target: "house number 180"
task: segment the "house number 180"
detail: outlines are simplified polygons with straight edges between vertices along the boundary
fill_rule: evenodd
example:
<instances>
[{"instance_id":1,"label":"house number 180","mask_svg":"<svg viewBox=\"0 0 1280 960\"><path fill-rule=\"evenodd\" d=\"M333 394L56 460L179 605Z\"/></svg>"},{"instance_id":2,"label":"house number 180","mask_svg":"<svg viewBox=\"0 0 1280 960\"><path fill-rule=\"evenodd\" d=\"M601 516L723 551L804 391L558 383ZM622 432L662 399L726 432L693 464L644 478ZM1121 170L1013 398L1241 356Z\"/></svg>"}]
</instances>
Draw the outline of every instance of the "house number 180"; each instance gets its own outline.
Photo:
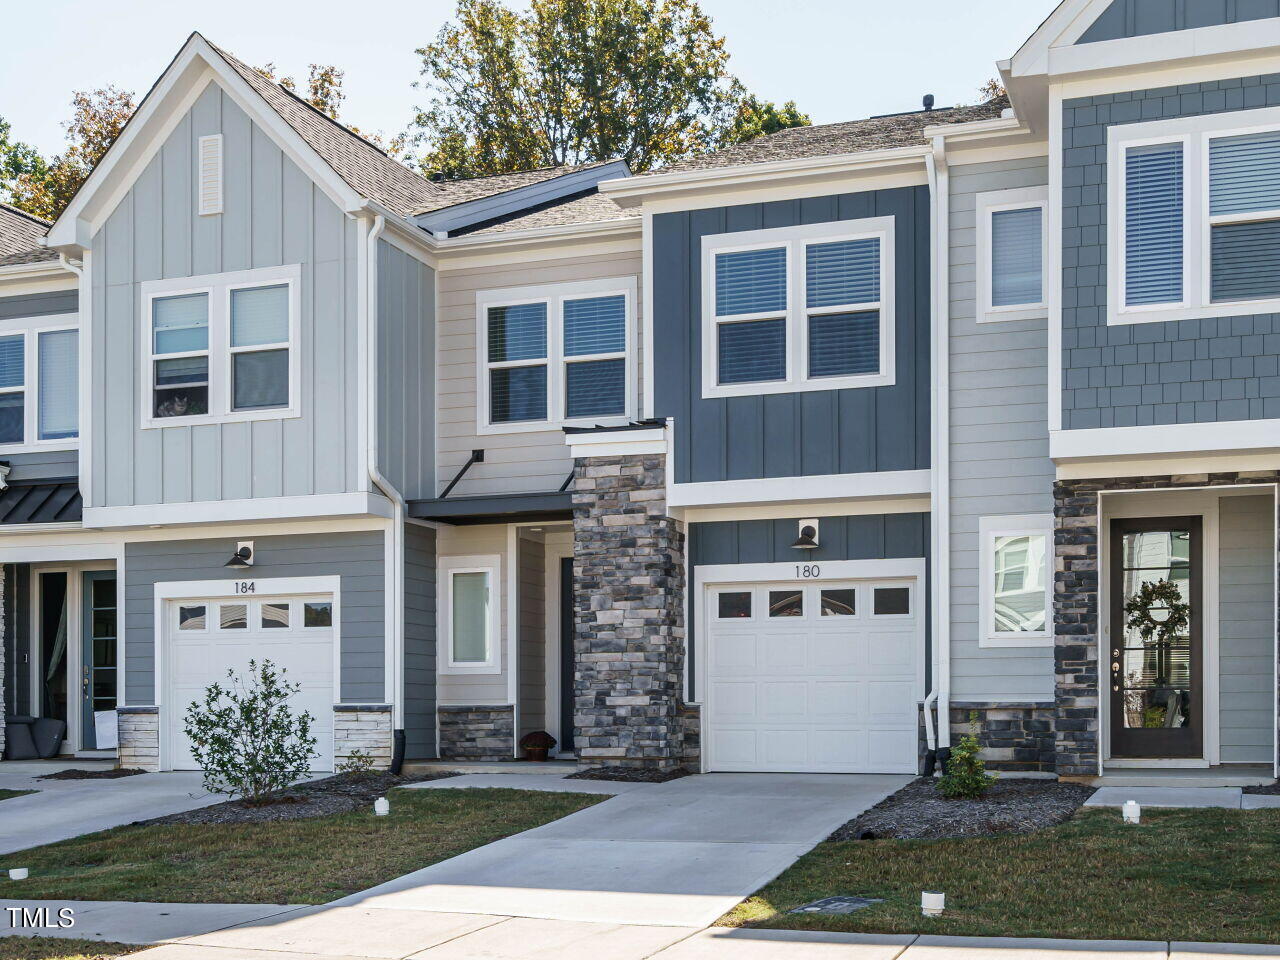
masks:
<instances>
[{"instance_id":1,"label":"house number 180","mask_svg":"<svg viewBox=\"0 0 1280 960\"><path fill-rule=\"evenodd\" d=\"M820 566L815 564L796 565L796 574L797 578L806 579L820 578Z\"/></svg>"},{"instance_id":2,"label":"house number 180","mask_svg":"<svg viewBox=\"0 0 1280 960\"><path fill-rule=\"evenodd\" d=\"M256 593L256 583L253 581L237 581L234 585L234 593L240 595Z\"/></svg>"}]
</instances>

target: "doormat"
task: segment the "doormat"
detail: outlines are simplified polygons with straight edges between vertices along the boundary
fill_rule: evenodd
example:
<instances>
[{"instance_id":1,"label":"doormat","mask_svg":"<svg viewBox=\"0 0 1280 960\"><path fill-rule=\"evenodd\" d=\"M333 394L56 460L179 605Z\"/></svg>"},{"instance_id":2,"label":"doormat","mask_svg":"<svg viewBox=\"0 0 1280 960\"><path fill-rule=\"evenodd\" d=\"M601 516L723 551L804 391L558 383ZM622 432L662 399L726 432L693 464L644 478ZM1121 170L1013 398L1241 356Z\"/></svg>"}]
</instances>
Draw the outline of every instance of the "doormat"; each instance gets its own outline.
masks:
<instances>
[{"instance_id":1,"label":"doormat","mask_svg":"<svg viewBox=\"0 0 1280 960\"><path fill-rule=\"evenodd\" d=\"M793 909L788 913L797 914L820 914L841 915L848 914L885 901L881 898L867 898L855 896L837 896L823 899Z\"/></svg>"}]
</instances>

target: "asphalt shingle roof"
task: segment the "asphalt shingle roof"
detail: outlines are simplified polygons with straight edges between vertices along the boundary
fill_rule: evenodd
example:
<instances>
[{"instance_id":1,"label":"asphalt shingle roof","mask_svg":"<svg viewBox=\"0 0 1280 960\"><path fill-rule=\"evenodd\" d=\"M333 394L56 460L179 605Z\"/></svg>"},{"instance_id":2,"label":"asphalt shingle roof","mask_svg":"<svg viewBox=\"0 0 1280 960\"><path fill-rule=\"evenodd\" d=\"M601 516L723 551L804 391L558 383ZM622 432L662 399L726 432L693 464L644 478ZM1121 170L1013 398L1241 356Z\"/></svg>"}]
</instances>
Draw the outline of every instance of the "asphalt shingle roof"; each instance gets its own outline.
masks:
<instances>
[{"instance_id":1,"label":"asphalt shingle roof","mask_svg":"<svg viewBox=\"0 0 1280 960\"><path fill-rule=\"evenodd\" d=\"M792 128L639 174L645 176L823 156L847 154L898 147L917 146L924 144L924 127L998 118L1010 102L1003 96L983 104L937 109L814 126Z\"/></svg>"},{"instance_id":2,"label":"asphalt shingle roof","mask_svg":"<svg viewBox=\"0 0 1280 960\"><path fill-rule=\"evenodd\" d=\"M45 236L50 225L45 221L6 204L0 202L0 266L36 263L58 260L57 253L40 245L41 238Z\"/></svg>"},{"instance_id":3,"label":"asphalt shingle roof","mask_svg":"<svg viewBox=\"0 0 1280 960\"><path fill-rule=\"evenodd\" d=\"M473 225L465 229L450 232L450 236L477 235L494 235L551 226L572 225L606 221L639 219L639 211L634 209L623 209L607 197L593 190L561 198L514 214Z\"/></svg>"}]
</instances>

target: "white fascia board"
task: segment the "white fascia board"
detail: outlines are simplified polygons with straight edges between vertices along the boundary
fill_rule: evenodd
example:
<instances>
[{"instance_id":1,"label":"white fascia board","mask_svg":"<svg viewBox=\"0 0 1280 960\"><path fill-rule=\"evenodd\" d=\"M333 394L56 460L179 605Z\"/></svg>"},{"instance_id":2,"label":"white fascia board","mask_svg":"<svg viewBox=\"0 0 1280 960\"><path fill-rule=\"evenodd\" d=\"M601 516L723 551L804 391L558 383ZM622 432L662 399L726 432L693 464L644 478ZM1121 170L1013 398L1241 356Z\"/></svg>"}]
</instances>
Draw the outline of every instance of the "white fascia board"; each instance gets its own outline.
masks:
<instances>
[{"instance_id":1,"label":"white fascia board","mask_svg":"<svg viewBox=\"0 0 1280 960\"><path fill-rule=\"evenodd\" d=\"M1257 420L1050 431L1050 456L1055 462L1102 457L1132 457L1171 454L1209 453L1254 450L1280 450L1280 419L1261 419Z\"/></svg>"},{"instance_id":2,"label":"white fascia board","mask_svg":"<svg viewBox=\"0 0 1280 960\"><path fill-rule=\"evenodd\" d=\"M590 457L598 457L624 455L665 454L668 448L665 426L651 429L604 431L599 432L566 434L565 441L570 448L571 456L575 459Z\"/></svg>"},{"instance_id":3,"label":"white fascia board","mask_svg":"<svg viewBox=\"0 0 1280 960\"><path fill-rule=\"evenodd\" d=\"M367 493L345 493L320 495L126 506L88 507L83 510L84 528L99 529L180 525L193 523L236 522L282 519L358 516L390 518L392 514L390 503L380 496Z\"/></svg>"},{"instance_id":4,"label":"white fascia board","mask_svg":"<svg viewBox=\"0 0 1280 960\"><path fill-rule=\"evenodd\" d=\"M34 281L66 279L68 287L75 286L75 275L57 260L49 260L37 263L15 264L0 267L0 283L5 284ZM12 292L6 289L6 295Z\"/></svg>"},{"instance_id":5,"label":"white fascia board","mask_svg":"<svg viewBox=\"0 0 1280 960\"><path fill-rule=\"evenodd\" d=\"M1073 44L1106 9L1112 0L1063 0L1009 60L1009 73L1013 78L1046 73L1050 49L1064 43Z\"/></svg>"},{"instance_id":6,"label":"white fascia board","mask_svg":"<svg viewBox=\"0 0 1280 960\"><path fill-rule=\"evenodd\" d=\"M929 496L931 489L931 470L910 470L828 475L669 484L667 505L672 508L765 503L771 504L810 501Z\"/></svg>"},{"instance_id":7,"label":"white fascia board","mask_svg":"<svg viewBox=\"0 0 1280 960\"><path fill-rule=\"evenodd\" d=\"M452 251L474 251L487 248L511 248L516 246L545 245L598 239L606 237L640 235L643 221L638 217L628 217L620 219L556 225L490 234L478 234L430 241L441 254Z\"/></svg>"},{"instance_id":8,"label":"white fascia board","mask_svg":"<svg viewBox=\"0 0 1280 960\"><path fill-rule=\"evenodd\" d=\"M1015 117L1000 117L954 124L938 124L924 127L921 134L929 140L939 137L949 140L984 139L1011 136L1028 132L1023 123Z\"/></svg>"},{"instance_id":9,"label":"white fascia board","mask_svg":"<svg viewBox=\"0 0 1280 960\"><path fill-rule=\"evenodd\" d=\"M789 179L850 172L865 173L869 168L908 165L922 165L930 147L916 146L738 165L605 181L599 184L600 192L608 196L621 206L631 207L661 195L710 188L738 187L756 184L776 185Z\"/></svg>"},{"instance_id":10,"label":"white fascia board","mask_svg":"<svg viewBox=\"0 0 1280 960\"><path fill-rule=\"evenodd\" d=\"M145 98L122 132L51 229L47 245L63 250L85 249L93 235L140 174L209 82L217 82L287 155L311 176L327 195L345 211L359 210L363 200L335 172L227 63L201 36L193 34Z\"/></svg>"},{"instance_id":11,"label":"white fascia board","mask_svg":"<svg viewBox=\"0 0 1280 960\"><path fill-rule=\"evenodd\" d=\"M626 178L631 174L624 160L618 160L562 175L500 193L413 216L412 221L424 230L445 232L506 215L589 189L603 180L616 177Z\"/></svg>"},{"instance_id":12,"label":"white fascia board","mask_svg":"<svg viewBox=\"0 0 1280 960\"><path fill-rule=\"evenodd\" d=\"M1048 52L1047 74L1054 79L1104 71L1119 71L1153 65L1172 67L1183 61L1267 54L1280 45L1280 19L1263 19L1126 38L1055 47Z\"/></svg>"}]
</instances>

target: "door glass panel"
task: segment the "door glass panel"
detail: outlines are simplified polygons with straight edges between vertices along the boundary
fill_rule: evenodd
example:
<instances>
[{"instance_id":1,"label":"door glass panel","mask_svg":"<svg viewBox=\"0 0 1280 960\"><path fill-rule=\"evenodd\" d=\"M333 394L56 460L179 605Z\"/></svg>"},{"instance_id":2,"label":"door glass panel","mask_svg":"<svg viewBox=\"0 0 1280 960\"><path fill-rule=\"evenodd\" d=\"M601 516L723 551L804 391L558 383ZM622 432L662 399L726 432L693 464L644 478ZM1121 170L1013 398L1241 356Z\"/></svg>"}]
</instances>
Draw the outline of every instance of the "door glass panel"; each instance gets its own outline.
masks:
<instances>
[{"instance_id":1,"label":"door glass panel","mask_svg":"<svg viewBox=\"0 0 1280 960\"><path fill-rule=\"evenodd\" d=\"M821 616L854 616L856 611L856 590L852 588L846 589L821 590Z\"/></svg>"},{"instance_id":2,"label":"door glass panel","mask_svg":"<svg viewBox=\"0 0 1280 960\"><path fill-rule=\"evenodd\" d=\"M751 592L725 592L718 595L718 614L719 619L746 618L751 617Z\"/></svg>"},{"instance_id":3,"label":"door glass panel","mask_svg":"<svg viewBox=\"0 0 1280 960\"><path fill-rule=\"evenodd\" d=\"M116 642L114 637L108 638L95 638L93 642L93 654L95 667L114 667L116 658Z\"/></svg>"},{"instance_id":4,"label":"door glass panel","mask_svg":"<svg viewBox=\"0 0 1280 960\"><path fill-rule=\"evenodd\" d=\"M246 604L221 604L219 610L219 624L221 629L246 629L248 624L247 609Z\"/></svg>"},{"instance_id":5,"label":"door glass panel","mask_svg":"<svg viewBox=\"0 0 1280 960\"><path fill-rule=\"evenodd\" d=\"M803 609L802 592L798 590L769 591L769 617L798 617L803 616Z\"/></svg>"},{"instance_id":6,"label":"door glass panel","mask_svg":"<svg viewBox=\"0 0 1280 960\"><path fill-rule=\"evenodd\" d=\"M1190 725L1193 707L1192 674L1192 641L1189 625L1172 633L1158 627L1168 618L1168 606L1158 605L1150 608L1150 619L1156 624L1144 640L1142 628L1128 625L1130 617L1125 614L1121 648L1113 651L1112 668L1113 685L1121 697L1120 720L1125 729L1178 729ZM1183 602L1190 604L1193 594L1190 562L1191 532L1183 530L1124 532L1121 545L1122 603L1126 603L1146 585L1167 581L1176 586Z\"/></svg>"}]
</instances>

